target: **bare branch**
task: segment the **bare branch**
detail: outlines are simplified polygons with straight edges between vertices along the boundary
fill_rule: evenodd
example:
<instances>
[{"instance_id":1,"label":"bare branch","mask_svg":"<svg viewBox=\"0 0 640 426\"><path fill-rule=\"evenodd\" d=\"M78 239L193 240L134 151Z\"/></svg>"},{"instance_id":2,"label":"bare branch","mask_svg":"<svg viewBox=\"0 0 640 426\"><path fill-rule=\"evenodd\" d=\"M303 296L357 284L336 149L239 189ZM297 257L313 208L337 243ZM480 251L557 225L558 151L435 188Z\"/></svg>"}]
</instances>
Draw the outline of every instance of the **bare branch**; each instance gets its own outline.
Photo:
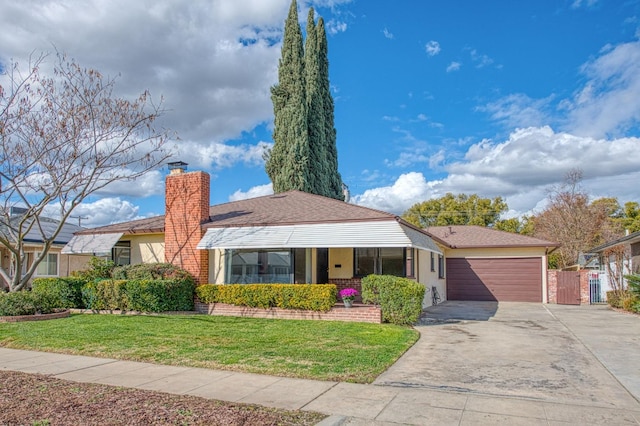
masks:
<instances>
[{"instance_id":1,"label":"bare branch","mask_svg":"<svg viewBox=\"0 0 640 426\"><path fill-rule=\"evenodd\" d=\"M0 87L0 244L11 252L14 275L0 270L0 276L5 279L10 278L10 289L15 290L22 289L32 275L75 208L89 196L115 182L132 181L155 169L172 156L166 145L172 135L165 129L157 129L152 125L164 112L161 102L155 105L146 90L133 100L116 97L114 91L116 79L106 78L97 70L82 67L64 54L57 52L53 76L45 76L39 71L47 55L40 55L30 64L28 74L22 75L16 62L6 69L4 76L9 87ZM42 238L43 250L28 267L24 276L20 273L24 260L24 238L27 233L36 231ZM47 234L41 221L45 210L55 206L59 211L60 223L51 235ZM27 208L18 219L10 216L13 205Z\"/></svg>"}]
</instances>

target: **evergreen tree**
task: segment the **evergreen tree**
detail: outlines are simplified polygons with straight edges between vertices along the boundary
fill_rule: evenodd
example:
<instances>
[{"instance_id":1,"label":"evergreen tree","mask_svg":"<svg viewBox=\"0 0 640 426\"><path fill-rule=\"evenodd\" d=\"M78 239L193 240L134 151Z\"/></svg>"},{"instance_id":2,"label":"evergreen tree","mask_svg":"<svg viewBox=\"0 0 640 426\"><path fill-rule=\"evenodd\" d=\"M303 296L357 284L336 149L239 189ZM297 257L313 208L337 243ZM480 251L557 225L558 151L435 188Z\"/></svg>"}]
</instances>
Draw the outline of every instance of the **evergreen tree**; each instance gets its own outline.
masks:
<instances>
[{"instance_id":1,"label":"evergreen tree","mask_svg":"<svg viewBox=\"0 0 640 426\"><path fill-rule=\"evenodd\" d=\"M307 112L305 90L304 53L301 29L298 23L297 2L293 0L285 24L284 38L278 72L278 83L271 88L275 120L274 137L274 146L268 155L266 170L273 184L273 188L276 193L294 189L309 192L313 189L310 182L311 171L309 167L310 159L310 153L308 135Z\"/></svg>"},{"instance_id":2,"label":"evergreen tree","mask_svg":"<svg viewBox=\"0 0 640 426\"><path fill-rule=\"evenodd\" d=\"M333 99L330 92L326 34L322 18L315 25L314 18L314 10L310 9L307 21L307 38L303 49L301 29L298 23L297 4L296 0L292 1L285 27L281 58L278 70L279 83L271 88L275 120L275 126L273 135L274 145L272 149L266 156L266 170L273 184L274 192L282 192L295 189L343 200L341 176L338 171Z\"/></svg>"},{"instance_id":3,"label":"evergreen tree","mask_svg":"<svg viewBox=\"0 0 640 426\"><path fill-rule=\"evenodd\" d=\"M318 90L322 98L322 102L324 114L324 135L326 171L326 175L328 182L328 191L327 196L342 200L344 199L343 188L343 183L338 168L338 157L336 139L336 132L334 124L334 103L330 88L329 75L328 46L323 17L320 17L316 29L318 43L319 81L319 86Z\"/></svg>"},{"instance_id":4,"label":"evergreen tree","mask_svg":"<svg viewBox=\"0 0 640 426\"><path fill-rule=\"evenodd\" d=\"M318 41L313 8L310 8L307 20L305 50L306 96L306 102L308 114L308 131L310 150L311 181L314 193L325 196L329 196L326 161L324 118L323 99L319 91L320 77L320 67L318 51Z\"/></svg>"}]
</instances>

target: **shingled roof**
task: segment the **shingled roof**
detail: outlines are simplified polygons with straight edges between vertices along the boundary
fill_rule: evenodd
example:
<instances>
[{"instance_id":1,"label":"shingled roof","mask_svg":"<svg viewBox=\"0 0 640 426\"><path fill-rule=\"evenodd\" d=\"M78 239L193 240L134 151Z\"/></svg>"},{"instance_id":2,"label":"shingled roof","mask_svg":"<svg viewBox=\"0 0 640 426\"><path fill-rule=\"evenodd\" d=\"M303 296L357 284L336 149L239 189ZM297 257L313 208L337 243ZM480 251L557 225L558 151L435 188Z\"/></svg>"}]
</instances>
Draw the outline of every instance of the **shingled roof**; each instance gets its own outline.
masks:
<instances>
[{"instance_id":1,"label":"shingled roof","mask_svg":"<svg viewBox=\"0 0 640 426\"><path fill-rule=\"evenodd\" d=\"M446 245L452 248L493 248L516 247L558 247L557 243L518 234L493 229L485 227L469 225L453 225L451 226L438 226L425 228L425 231L437 241Z\"/></svg>"},{"instance_id":2,"label":"shingled roof","mask_svg":"<svg viewBox=\"0 0 640 426\"><path fill-rule=\"evenodd\" d=\"M210 220L202 226L206 228L253 226L265 226L343 222L389 220L400 220L395 215L329 198L299 191L288 192L210 206ZM164 233L164 215L150 218L119 223L91 229L80 232L77 234L92 234L121 232L127 234L152 233Z\"/></svg>"}]
</instances>

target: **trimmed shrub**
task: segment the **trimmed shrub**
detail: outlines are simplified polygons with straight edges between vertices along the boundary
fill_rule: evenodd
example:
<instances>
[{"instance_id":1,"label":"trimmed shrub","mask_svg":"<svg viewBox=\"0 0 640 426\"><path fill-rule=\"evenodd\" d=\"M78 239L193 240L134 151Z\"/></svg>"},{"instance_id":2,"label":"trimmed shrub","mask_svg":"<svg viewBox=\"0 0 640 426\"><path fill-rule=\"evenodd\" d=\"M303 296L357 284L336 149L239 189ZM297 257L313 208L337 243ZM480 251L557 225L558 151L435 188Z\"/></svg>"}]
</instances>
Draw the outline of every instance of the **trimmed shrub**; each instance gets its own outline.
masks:
<instances>
[{"instance_id":1,"label":"trimmed shrub","mask_svg":"<svg viewBox=\"0 0 640 426\"><path fill-rule=\"evenodd\" d=\"M142 263L144 264L127 265L114 268L112 275L113 279L132 280L189 280L195 283L193 276L188 272L170 263Z\"/></svg>"},{"instance_id":2,"label":"trimmed shrub","mask_svg":"<svg viewBox=\"0 0 640 426\"><path fill-rule=\"evenodd\" d=\"M32 284L32 290L34 294L53 298L54 302L58 308L85 308L82 299L82 286L86 283L83 279L71 277L65 278L35 278Z\"/></svg>"},{"instance_id":3,"label":"trimmed shrub","mask_svg":"<svg viewBox=\"0 0 640 426\"><path fill-rule=\"evenodd\" d=\"M209 284L196 287L196 294L203 303L222 303L260 308L266 308L276 307L286 309L299 309L326 312L332 308L336 301L337 287L333 284L232 284L220 285Z\"/></svg>"},{"instance_id":4,"label":"trimmed shrub","mask_svg":"<svg viewBox=\"0 0 640 426\"><path fill-rule=\"evenodd\" d=\"M615 308L623 308L622 303L623 305L623 300L630 298L631 294L627 291L623 290L613 290L611 291L607 291L606 295L607 299L607 303L611 306Z\"/></svg>"},{"instance_id":5,"label":"trimmed shrub","mask_svg":"<svg viewBox=\"0 0 640 426\"><path fill-rule=\"evenodd\" d=\"M20 292L0 293L0 316L18 316L23 315L46 314L54 312L57 307L54 298L47 295L41 295L28 291L18 291Z\"/></svg>"},{"instance_id":6,"label":"trimmed shrub","mask_svg":"<svg viewBox=\"0 0 640 426\"><path fill-rule=\"evenodd\" d=\"M183 280L174 279L172 280L130 280L126 282L125 291L127 298L127 306L129 310L145 312L182 311L189 311L193 310L194 293L194 285L193 280L189 279Z\"/></svg>"},{"instance_id":7,"label":"trimmed shrub","mask_svg":"<svg viewBox=\"0 0 640 426\"><path fill-rule=\"evenodd\" d=\"M180 311L188 311L193 310L194 284L192 279L185 280L98 280L87 283L82 289L82 296L83 302L87 308L95 311L102 310L115 310L149 312Z\"/></svg>"},{"instance_id":8,"label":"trimmed shrub","mask_svg":"<svg viewBox=\"0 0 640 426\"><path fill-rule=\"evenodd\" d=\"M633 294L629 294L628 297L623 298L621 302L621 306L624 310L632 312L636 312L636 307L640 301L640 298L639 298Z\"/></svg>"},{"instance_id":9,"label":"trimmed shrub","mask_svg":"<svg viewBox=\"0 0 640 426\"><path fill-rule=\"evenodd\" d=\"M127 297L124 288L127 282L123 280L114 280L106 279L104 280L96 280L89 282L82 287L82 298L84 306L89 309L96 311L101 310L127 310Z\"/></svg>"},{"instance_id":10,"label":"trimmed shrub","mask_svg":"<svg viewBox=\"0 0 640 426\"><path fill-rule=\"evenodd\" d=\"M380 305L382 313L382 317L383 321L395 324L404 325L414 324L420 317L422 310L422 303L425 292L425 287L421 284L406 278L384 275L370 275L362 279L362 298L364 303L371 303Z\"/></svg>"},{"instance_id":11,"label":"trimmed shrub","mask_svg":"<svg viewBox=\"0 0 640 426\"><path fill-rule=\"evenodd\" d=\"M103 279L108 279L112 277L112 272L115 267L115 263L111 260L100 258L93 255L88 262L88 269L81 271L73 272L74 277L84 280L85 282Z\"/></svg>"}]
</instances>

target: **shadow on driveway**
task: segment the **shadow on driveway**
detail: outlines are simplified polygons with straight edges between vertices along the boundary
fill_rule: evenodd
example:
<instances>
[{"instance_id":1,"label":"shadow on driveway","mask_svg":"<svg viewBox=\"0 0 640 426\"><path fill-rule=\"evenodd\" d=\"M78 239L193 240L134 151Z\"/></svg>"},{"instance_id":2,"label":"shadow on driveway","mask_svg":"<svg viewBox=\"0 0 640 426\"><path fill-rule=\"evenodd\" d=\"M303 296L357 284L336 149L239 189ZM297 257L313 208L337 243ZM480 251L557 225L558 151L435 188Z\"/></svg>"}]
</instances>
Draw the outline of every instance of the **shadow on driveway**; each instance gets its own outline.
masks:
<instances>
[{"instance_id":1,"label":"shadow on driveway","mask_svg":"<svg viewBox=\"0 0 640 426\"><path fill-rule=\"evenodd\" d=\"M483 302L477 301L446 301L437 305L426 308L421 315L420 325L431 325L443 323L454 323L465 320L468 321L486 321L495 316L498 306L498 302L488 301Z\"/></svg>"},{"instance_id":2,"label":"shadow on driveway","mask_svg":"<svg viewBox=\"0 0 640 426\"><path fill-rule=\"evenodd\" d=\"M594 355L598 346L594 343L590 351L570 327L595 333L599 324L608 321L614 322L620 314L600 309L568 309L558 305L548 309L543 304L512 302L462 302L448 301L426 310L420 324L415 327L421 334L420 340L392 366L375 380L374 384L400 387L445 390L481 395L524 398L534 400L614 407L631 407L638 410L638 402L611 374ZM621 356L634 357L635 341L625 350L611 342L608 347L611 352ZM640 335L640 324L627 325L620 333L634 337ZM626 374L635 374L637 363L627 366Z\"/></svg>"}]
</instances>

